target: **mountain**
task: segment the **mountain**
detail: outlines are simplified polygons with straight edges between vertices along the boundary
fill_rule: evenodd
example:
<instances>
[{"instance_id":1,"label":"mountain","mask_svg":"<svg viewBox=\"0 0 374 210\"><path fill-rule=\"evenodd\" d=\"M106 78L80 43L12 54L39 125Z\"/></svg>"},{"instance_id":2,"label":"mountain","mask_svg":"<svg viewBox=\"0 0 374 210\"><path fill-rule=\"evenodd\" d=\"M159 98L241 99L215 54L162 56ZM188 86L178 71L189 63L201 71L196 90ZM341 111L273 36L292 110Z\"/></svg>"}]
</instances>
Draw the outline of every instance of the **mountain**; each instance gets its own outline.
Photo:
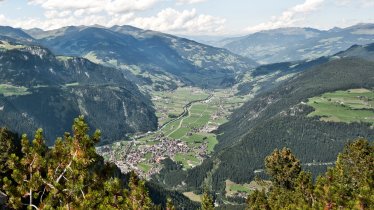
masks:
<instances>
[{"instance_id":1,"label":"mountain","mask_svg":"<svg viewBox=\"0 0 374 210\"><path fill-rule=\"evenodd\" d=\"M340 28L335 28L325 31L309 28L284 28L262 31L239 38L226 39L215 45L228 49L233 52L253 59L258 62L263 64L299 60L314 59L319 57L332 55L346 49L355 44L368 44L374 42L374 24L360 24L354 26L342 29Z\"/></svg>"},{"instance_id":2,"label":"mountain","mask_svg":"<svg viewBox=\"0 0 374 210\"><path fill-rule=\"evenodd\" d=\"M179 36L188 39L204 44L221 48L222 47L224 46L225 42L225 40L232 40L234 39L230 36L228 35L181 35Z\"/></svg>"},{"instance_id":3,"label":"mountain","mask_svg":"<svg viewBox=\"0 0 374 210\"><path fill-rule=\"evenodd\" d=\"M9 26L0 26L0 38L3 40L5 40L13 42L17 42L32 43L35 41L33 37L32 37L21 29L15 28L13 28Z\"/></svg>"},{"instance_id":4,"label":"mountain","mask_svg":"<svg viewBox=\"0 0 374 210\"><path fill-rule=\"evenodd\" d=\"M225 181L230 180L236 183L249 183L256 175L264 176L261 172L264 167L263 159L276 148L288 147L305 163L304 167L311 171L316 175L325 170L327 165L335 160L336 156L346 142L359 136L373 139L374 135L373 124L359 121L354 121L349 123L329 120L325 121L323 116L319 117L309 115L316 110L309 103L309 99L323 94L340 90L344 91L357 88L360 93L365 88L372 91L374 84L374 62L366 59L364 55L352 57L331 58L327 61L298 73L278 86L260 94L237 110L231 116L229 122L221 126L217 131L219 143L215 148L214 156L205 160L203 164L186 172L175 170L168 171L153 178L169 187L176 187L181 190L190 191L200 189L204 186L211 186L221 200L225 199ZM362 45L360 51L368 50L372 53L372 48ZM357 51L356 47L344 52L348 54ZM335 105L345 108L346 104ZM367 119L371 118L366 114Z\"/></svg>"},{"instance_id":5,"label":"mountain","mask_svg":"<svg viewBox=\"0 0 374 210\"><path fill-rule=\"evenodd\" d=\"M81 114L85 115L90 126L103 130L102 135L104 141L111 141L123 139L127 133L142 132L157 129L157 120L152 104L148 98L142 94L134 84L126 79L127 76L118 70L94 64L86 59L76 57L56 56L46 49L39 46L16 44L0 40L0 126L7 127L17 132L29 131L29 135L39 127L43 127L50 145L55 138L66 130L70 130L70 126L73 119Z\"/></svg>"},{"instance_id":6,"label":"mountain","mask_svg":"<svg viewBox=\"0 0 374 210\"><path fill-rule=\"evenodd\" d=\"M129 78L141 86L146 84L156 90L169 89L173 89L180 85L193 85L205 88L220 88L230 86L235 83L238 72L245 71L257 65L253 60L232 53L225 49L217 48L202 44L186 39L153 31L144 30L129 26L114 26L110 28L98 27L72 27L72 26L51 31L41 32L40 30L28 31L44 46L52 50L52 52L59 55L78 56L85 57L96 63L104 64L113 67L120 68L130 74Z\"/></svg>"},{"instance_id":7,"label":"mountain","mask_svg":"<svg viewBox=\"0 0 374 210\"><path fill-rule=\"evenodd\" d=\"M240 75L239 78L251 78L248 80L239 80L238 91L237 95L258 94L267 90L274 88L286 80L298 73L308 69L312 67L320 65L334 59L330 57L321 57L316 59L310 60L306 60L287 62L274 63L270 64L261 65L245 73Z\"/></svg>"},{"instance_id":8,"label":"mountain","mask_svg":"<svg viewBox=\"0 0 374 210\"><path fill-rule=\"evenodd\" d=\"M356 57L361 58L367 60L374 61L374 43L366 45L363 46L357 45L355 45L353 46L347 50L336 54L337 57Z\"/></svg>"}]
</instances>

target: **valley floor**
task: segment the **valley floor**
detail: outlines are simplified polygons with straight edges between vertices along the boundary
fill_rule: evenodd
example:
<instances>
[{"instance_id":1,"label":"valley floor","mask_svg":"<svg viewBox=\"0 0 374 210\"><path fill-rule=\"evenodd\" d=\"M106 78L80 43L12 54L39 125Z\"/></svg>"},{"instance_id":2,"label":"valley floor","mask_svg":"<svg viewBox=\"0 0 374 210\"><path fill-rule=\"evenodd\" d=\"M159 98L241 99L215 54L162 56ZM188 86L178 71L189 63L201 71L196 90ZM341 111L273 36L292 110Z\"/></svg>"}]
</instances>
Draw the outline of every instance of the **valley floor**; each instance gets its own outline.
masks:
<instances>
[{"instance_id":1,"label":"valley floor","mask_svg":"<svg viewBox=\"0 0 374 210\"><path fill-rule=\"evenodd\" d=\"M181 87L174 91L155 92L152 99L159 119L159 128L157 131L134 135L130 136L131 141L122 141L118 142L98 148L98 150L104 157L108 161L115 162L124 173L133 170L147 179L153 174L159 172L162 168L161 161L166 158L170 158L174 161L182 164L185 170L192 168L198 165L213 152L214 146L218 143L217 138L217 134L213 133L220 125L226 122L228 117L232 111L240 106L251 98L251 95L243 96L236 96L237 92L235 88L216 90L205 90L193 87Z\"/></svg>"}]
</instances>

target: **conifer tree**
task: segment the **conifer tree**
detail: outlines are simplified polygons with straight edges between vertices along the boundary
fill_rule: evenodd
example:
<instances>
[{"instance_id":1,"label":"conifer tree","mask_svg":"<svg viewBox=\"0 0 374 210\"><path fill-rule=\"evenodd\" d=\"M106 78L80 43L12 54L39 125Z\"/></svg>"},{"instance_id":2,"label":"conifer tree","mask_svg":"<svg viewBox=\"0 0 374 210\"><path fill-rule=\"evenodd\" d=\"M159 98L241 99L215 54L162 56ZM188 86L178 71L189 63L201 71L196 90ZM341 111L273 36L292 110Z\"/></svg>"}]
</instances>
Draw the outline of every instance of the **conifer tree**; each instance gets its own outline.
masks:
<instances>
[{"instance_id":1,"label":"conifer tree","mask_svg":"<svg viewBox=\"0 0 374 210\"><path fill-rule=\"evenodd\" d=\"M248 196L246 203L248 204L247 210L270 210L270 208L265 191L259 191L257 190Z\"/></svg>"},{"instance_id":2,"label":"conifer tree","mask_svg":"<svg viewBox=\"0 0 374 210\"><path fill-rule=\"evenodd\" d=\"M17 135L11 132L4 128L0 128L0 187L2 184L2 179L5 177L10 175L10 170L7 164L7 162L12 154L18 153L17 152L18 148L19 149L17 144L18 140L18 139Z\"/></svg>"},{"instance_id":3,"label":"conifer tree","mask_svg":"<svg viewBox=\"0 0 374 210\"><path fill-rule=\"evenodd\" d=\"M374 146L370 144L367 140L361 139L357 139L357 140L347 145L342 153L338 155L338 158L335 167L328 170L325 176L320 176L317 180L315 193L318 198L318 206L327 209L341 208L350 209L369 209L374 208L374 182Z\"/></svg>"},{"instance_id":4,"label":"conifer tree","mask_svg":"<svg viewBox=\"0 0 374 210\"><path fill-rule=\"evenodd\" d=\"M120 177L113 165L105 163L103 159L96 153L95 144L99 142L100 136L100 132L96 131L91 137L88 133L88 127L82 116L74 120L72 135L66 132L63 138L58 138L52 148L49 148L45 145L41 129L37 130L35 137L31 144L26 135L22 136L22 146L19 152L10 150L11 143L0 130L0 150L6 152L8 156L3 156L0 161L6 162L6 167L1 168L8 170L0 172L3 183L2 188L8 197L7 207L14 209L124 209L144 210L152 208L153 206L144 182L133 173L130 178L129 189L126 189L125 184L118 178Z\"/></svg>"},{"instance_id":5,"label":"conifer tree","mask_svg":"<svg viewBox=\"0 0 374 210\"><path fill-rule=\"evenodd\" d=\"M291 150L287 148L283 148L282 150L275 150L271 155L267 156L265 160L265 164L266 172L271 176L273 181L275 185L289 189L293 189L293 183L298 176L301 171L300 161L292 154Z\"/></svg>"},{"instance_id":6,"label":"conifer tree","mask_svg":"<svg viewBox=\"0 0 374 210\"><path fill-rule=\"evenodd\" d=\"M205 190L202 197L201 208L203 210L214 210L214 202L213 197L206 191L208 190Z\"/></svg>"},{"instance_id":7,"label":"conifer tree","mask_svg":"<svg viewBox=\"0 0 374 210\"><path fill-rule=\"evenodd\" d=\"M127 197L130 208L135 210L136 209L140 209L144 210L151 209L152 205L151 200L145 187L145 183L142 179L141 181L134 172L131 172L130 180L129 185L130 191L128 197Z\"/></svg>"},{"instance_id":8,"label":"conifer tree","mask_svg":"<svg viewBox=\"0 0 374 210\"><path fill-rule=\"evenodd\" d=\"M173 203L171 198L169 197L168 196L166 206L166 210L176 210L176 209Z\"/></svg>"},{"instance_id":9,"label":"conifer tree","mask_svg":"<svg viewBox=\"0 0 374 210\"><path fill-rule=\"evenodd\" d=\"M311 173L299 170L300 163L292 154L289 150L285 149L281 151L275 150L271 155L266 158L266 162L267 172L272 176L273 184L268 193L256 191L248 197L247 203L249 209L298 209L306 210L311 209L322 209L326 210L341 209L369 210L374 208L374 145L363 139L358 139L346 146L343 152L339 154L336 162L336 166L329 168L325 174L318 177L315 184L313 184Z\"/></svg>"},{"instance_id":10,"label":"conifer tree","mask_svg":"<svg viewBox=\"0 0 374 210\"><path fill-rule=\"evenodd\" d=\"M46 162L45 158L44 158L48 148L45 145L42 133L42 129L38 129L36 132L35 137L31 145L26 135L22 135L22 158L18 157L13 153L7 163L8 167L13 171L11 175L12 181L8 178L4 179L4 184L3 188L6 191L10 201L10 207L15 208L21 208L22 206L26 206L38 209L37 205L39 201L40 196L44 193L42 188L44 184L43 174L45 174L46 170Z\"/></svg>"}]
</instances>

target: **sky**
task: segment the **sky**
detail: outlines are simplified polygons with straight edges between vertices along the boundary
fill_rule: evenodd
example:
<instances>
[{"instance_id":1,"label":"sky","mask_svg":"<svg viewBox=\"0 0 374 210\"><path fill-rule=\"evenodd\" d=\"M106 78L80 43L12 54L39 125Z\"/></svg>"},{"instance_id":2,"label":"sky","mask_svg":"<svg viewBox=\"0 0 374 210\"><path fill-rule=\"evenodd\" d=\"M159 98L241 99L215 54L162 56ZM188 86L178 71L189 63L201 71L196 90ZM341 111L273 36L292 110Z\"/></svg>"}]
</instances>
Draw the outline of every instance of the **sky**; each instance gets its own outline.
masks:
<instances>
[{"instance_id":1,"label":"sky","mask_svg":"<svg viewBox=\"0 0 374 210\"><path fill-rule=\"evenodd\" d=\"M214 35L221 36L250 34L258 31L284 27L311 27L321 29L329 29L335 27L345 27L360 23L374 23L374 0L0 0L0 25L7 25L26 29L33 28L39 28L49 30L72 25L100 25L109 27L115 25L131 25L136 27L180 35Z\"/></svg>"}]
</instances>

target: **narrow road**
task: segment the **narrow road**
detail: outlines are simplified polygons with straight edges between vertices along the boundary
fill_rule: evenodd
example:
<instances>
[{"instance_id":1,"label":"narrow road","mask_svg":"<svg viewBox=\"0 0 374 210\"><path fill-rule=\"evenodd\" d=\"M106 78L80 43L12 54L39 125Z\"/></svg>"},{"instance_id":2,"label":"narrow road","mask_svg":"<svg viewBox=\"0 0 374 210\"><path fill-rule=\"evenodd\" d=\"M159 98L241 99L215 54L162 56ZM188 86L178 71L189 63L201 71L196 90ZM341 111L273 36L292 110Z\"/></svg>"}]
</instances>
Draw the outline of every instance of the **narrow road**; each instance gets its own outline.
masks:
<instances>
[{"instance_id":1,"label":"narrow road","mask_svg":"<svg viewBox=\"0 0 374 210\"><path fill-rule=\"evenodd\" d=\"M188 116L189 112L189 108L195 103L203 102L206 101L210 100L213 96L213 94L210 94L207 98L199 100L192 101L185 105L183 108L184 111L176 118L169 121L165 123L161 126L159 126L161 127L157 130L160 131L164 128L171 123L172 123L179 120L184 117Z\"/></svg>"},{"instance_id":2,"label":"narrow road","mask_svg":"<svg viewBox=\"0 0 374 210\"><path fill-rule=\"evenodd\" d=\"M213 94L210 94L207 98L198 100L192 101L185 105L183 108L184 111L176 118L169 121L165 123L162 126L161 125L157 131L149 132L133 137L129 147L125 153L124 158L125 159L126 159L128 154L131 152L132 148L136 142L137 139L143 138L153 134L160 131L168 125L176 121L180 120L180 119L189 115L189 109L193 104L210 100L213 96ZM182 122L181 122L179 127L180 127ZM175 129L172 133L176 131ZM170 136L170 135L171 134L167 135Z\"/></svg>"},{"instance_id":3,"label":"narrow road","mask_svg":"<svg viewBox=\"0 0 374 210\"><path fill-rule=\"evenodd\" d=\"M178 126L175 130L170 133L168 133L170 134L166 136L169 137L174 133L180 128L181 128L184 118L185 119L190 116L190 109L192 106L191 104L191 106L187 108L187 115L183 117L180 121L179 125Z\"/></svg>"},{"instance_id":4,"label":"narrow road","mask_svg":"<svg viewBox=\"0 0 374 210\"><path fill-rule=\"evenodd\" d=\"M183 111L178 117L171 120L165 123L159 127L157 131L150 131L146 133L139 135L138 135L133 138L133 142L134 141L138 139L143 138L158 132L163 130L166 126L185 117L189 115L189 108L195 103L203 102L206 101L210 100L213 96L213 94L210 94L207 98L193 101L190 102L183 107Z\"/></svg>"}]
</instances>

